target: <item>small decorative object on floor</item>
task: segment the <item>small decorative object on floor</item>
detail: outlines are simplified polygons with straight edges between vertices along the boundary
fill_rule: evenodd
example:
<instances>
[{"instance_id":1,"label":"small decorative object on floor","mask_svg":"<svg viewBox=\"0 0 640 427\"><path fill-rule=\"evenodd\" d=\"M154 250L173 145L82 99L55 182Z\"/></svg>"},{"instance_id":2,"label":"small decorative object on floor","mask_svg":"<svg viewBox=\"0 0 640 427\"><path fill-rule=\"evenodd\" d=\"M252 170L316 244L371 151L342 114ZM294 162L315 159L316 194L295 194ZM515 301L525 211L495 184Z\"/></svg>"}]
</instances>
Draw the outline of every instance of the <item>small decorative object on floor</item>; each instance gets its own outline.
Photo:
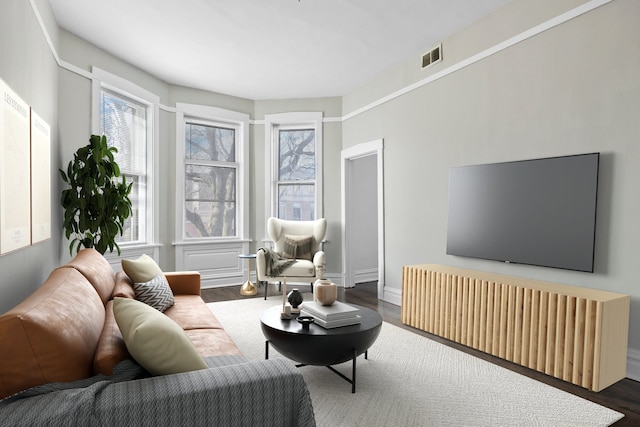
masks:
<instances>
[{"instance_id":1,"label":"small decorative object on floor","mask_svg":"<svg viewBox=\"0 0 640 427\"><path fill-rule=\"evenodd\" d=\"M292 313L299 313L300 311L300 305L303 301L303 297L302 295L296 287L289 292L288 296L288 301L291 305L292 309L291 310Z\"/></svg>"},{"instance_id":2,"label":"small decorative object on floor","mask_svg":"<svg viewBox=\"0 0 640 427\"><path fill-rule=\"evenodd\" d=\"M318 279L314 285L314 300L325 306L330 306L336 301L337 297L337 286L328 279Z\"/></svg>"}]
</instances>

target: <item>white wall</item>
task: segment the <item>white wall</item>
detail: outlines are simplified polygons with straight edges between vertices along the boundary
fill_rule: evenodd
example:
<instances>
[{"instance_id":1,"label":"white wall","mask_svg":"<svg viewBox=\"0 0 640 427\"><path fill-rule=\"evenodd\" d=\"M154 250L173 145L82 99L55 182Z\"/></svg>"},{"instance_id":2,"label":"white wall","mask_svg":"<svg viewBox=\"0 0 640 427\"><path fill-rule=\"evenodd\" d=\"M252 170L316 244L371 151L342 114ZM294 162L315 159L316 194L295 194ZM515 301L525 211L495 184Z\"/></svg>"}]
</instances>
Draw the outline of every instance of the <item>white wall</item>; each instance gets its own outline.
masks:
<instances>
[{"instance_id":1,"label":"white wall","mask_svg":"<svg viewBox=\"0 0 640 427\"><path fill-rule=\"evenodd\" d=\"M51 126L51 151L52 165L51 170L52 192L52 238L20 250L0 256L0 314L14 306L41 285L58 261L58 249L61 238L60 228L55 226L61 222L61 214L58 208L60 186L57 169L59 153L58 146L57 108L58 90L58 71L55 59L52 55L34 12L29 2L24 0L2 0L0 4L0 78L6 83ZM38 0L33 3L38 5L41 21L51 29L51 43L57 43L57 27L47 0Z\"/></svg>"},{"instance_id":2,"label":"white wall","mask_svg":"<svg viewBox=\"0 0 640 427\"><path fill-rule=\"evenodd\" d=\"M449 73L460 62L584 3L589 8L594 2L516 0L503 9L443 42L443 61L431 69L420 71L419 57L399 65L373 82L344 98L343 146L347 147L378 138L385 139L385 282L388 287L401 287L401 266L422 263L436 263L620 292L632 295L629 342L630 375L640 380L640 288L637 284L640 196L637 186L640 181L640 49L639 2L632 0L616 0L520 41L485 58ZM601 152L595 263L595 272L591 274L454 257L445 255L447 215L447 187L448 167L592 152ZM369 105L379 99L430 76L441 77L379 105Z\"/></svg>"}]
</instances>

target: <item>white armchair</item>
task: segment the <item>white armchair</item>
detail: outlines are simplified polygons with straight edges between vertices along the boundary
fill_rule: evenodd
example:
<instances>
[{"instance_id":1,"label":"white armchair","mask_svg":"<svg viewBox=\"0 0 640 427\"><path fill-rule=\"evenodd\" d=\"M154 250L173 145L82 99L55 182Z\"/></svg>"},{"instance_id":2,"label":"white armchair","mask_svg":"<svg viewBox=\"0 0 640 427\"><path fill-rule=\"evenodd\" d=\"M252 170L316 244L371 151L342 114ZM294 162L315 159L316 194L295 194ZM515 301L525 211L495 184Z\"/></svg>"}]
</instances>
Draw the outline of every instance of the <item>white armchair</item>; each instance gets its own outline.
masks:
<instances>
[{"instance_id":1,"label":"white armchair","mask_svg":"<svg viewBox=\"0 0 640 427\"><path fill-rule=\"evenodd\" d=\"M286 267L276 275L269 275L270 259L271 254L263 249L258 250L256 257L257 281L262 282L272 281L282 283L286 277L287 282L309 282L313 293L313 284L316 280L324 278L326 263L325 254L321 247L326 234L327 224L324 218L312 221L301 221L283 220L278 218L270 217L267 223L267 232L273 243L272 251L280 257L294 260L288 262ZM265 286L265 293L264 298L266 299L268 286Z\"/></svg>"}]
</instances>

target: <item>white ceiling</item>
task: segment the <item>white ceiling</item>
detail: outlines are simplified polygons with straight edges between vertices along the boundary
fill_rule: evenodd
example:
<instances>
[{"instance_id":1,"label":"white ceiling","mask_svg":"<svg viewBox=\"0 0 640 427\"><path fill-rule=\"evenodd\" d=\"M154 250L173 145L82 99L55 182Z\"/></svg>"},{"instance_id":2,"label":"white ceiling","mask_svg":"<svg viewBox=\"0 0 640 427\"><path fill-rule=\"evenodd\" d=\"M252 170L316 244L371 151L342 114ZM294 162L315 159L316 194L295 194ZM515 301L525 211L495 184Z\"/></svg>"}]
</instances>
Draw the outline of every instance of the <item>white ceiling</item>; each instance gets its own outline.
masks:
<instances>
[{"instance_id":1,"label":"white ceiling","mask_svg":"<svg viewBox=\"0 0 640 427\"><path fill-rule=\"evenodd\" d=\"M506 4L509 0L134 0L49 0L59 26L122 59L169 83L212 91L256 100L334 96L345 95L397 63L427 51L450 35Z\"/></svg>"}]
</instances>

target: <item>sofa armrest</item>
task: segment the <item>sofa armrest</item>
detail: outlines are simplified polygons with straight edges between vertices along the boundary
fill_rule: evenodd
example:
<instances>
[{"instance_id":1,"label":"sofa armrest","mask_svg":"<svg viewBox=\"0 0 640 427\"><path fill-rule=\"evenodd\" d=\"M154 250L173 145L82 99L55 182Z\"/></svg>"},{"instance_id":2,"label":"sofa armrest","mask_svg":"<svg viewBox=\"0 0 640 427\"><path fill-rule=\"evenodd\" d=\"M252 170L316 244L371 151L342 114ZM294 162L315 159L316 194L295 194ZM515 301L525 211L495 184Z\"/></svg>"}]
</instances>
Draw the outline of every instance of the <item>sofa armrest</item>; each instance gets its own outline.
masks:
<instances>
[{"instance_id":1,"label":"sofa armrest","mask_svg":"<svg viewBox=\"0 0 640 427\"><path fill-rule=\"evenodd\" d=\"M175 295L180 294L197 295L201 295L201 282L200 273L196 271L181 271L179 272L164 272L166 278L174 294Z\"/></svg>"},{"instance_id":2,"label":"sofa armrest","mask_svg":"<svg viewBox=\"0 0 640 427\"><path fill-rule=\"evenodd\" d=\"M86 388L64 390L21 399L11 402L0 402L0 416L7 425L124 425L148 426L169 425L210 426L316 426L311 399L304 379L292 362L285 359L272 359L164 376L160 376L116 383L101 382Z\"/></svg>"}]
</instances>

